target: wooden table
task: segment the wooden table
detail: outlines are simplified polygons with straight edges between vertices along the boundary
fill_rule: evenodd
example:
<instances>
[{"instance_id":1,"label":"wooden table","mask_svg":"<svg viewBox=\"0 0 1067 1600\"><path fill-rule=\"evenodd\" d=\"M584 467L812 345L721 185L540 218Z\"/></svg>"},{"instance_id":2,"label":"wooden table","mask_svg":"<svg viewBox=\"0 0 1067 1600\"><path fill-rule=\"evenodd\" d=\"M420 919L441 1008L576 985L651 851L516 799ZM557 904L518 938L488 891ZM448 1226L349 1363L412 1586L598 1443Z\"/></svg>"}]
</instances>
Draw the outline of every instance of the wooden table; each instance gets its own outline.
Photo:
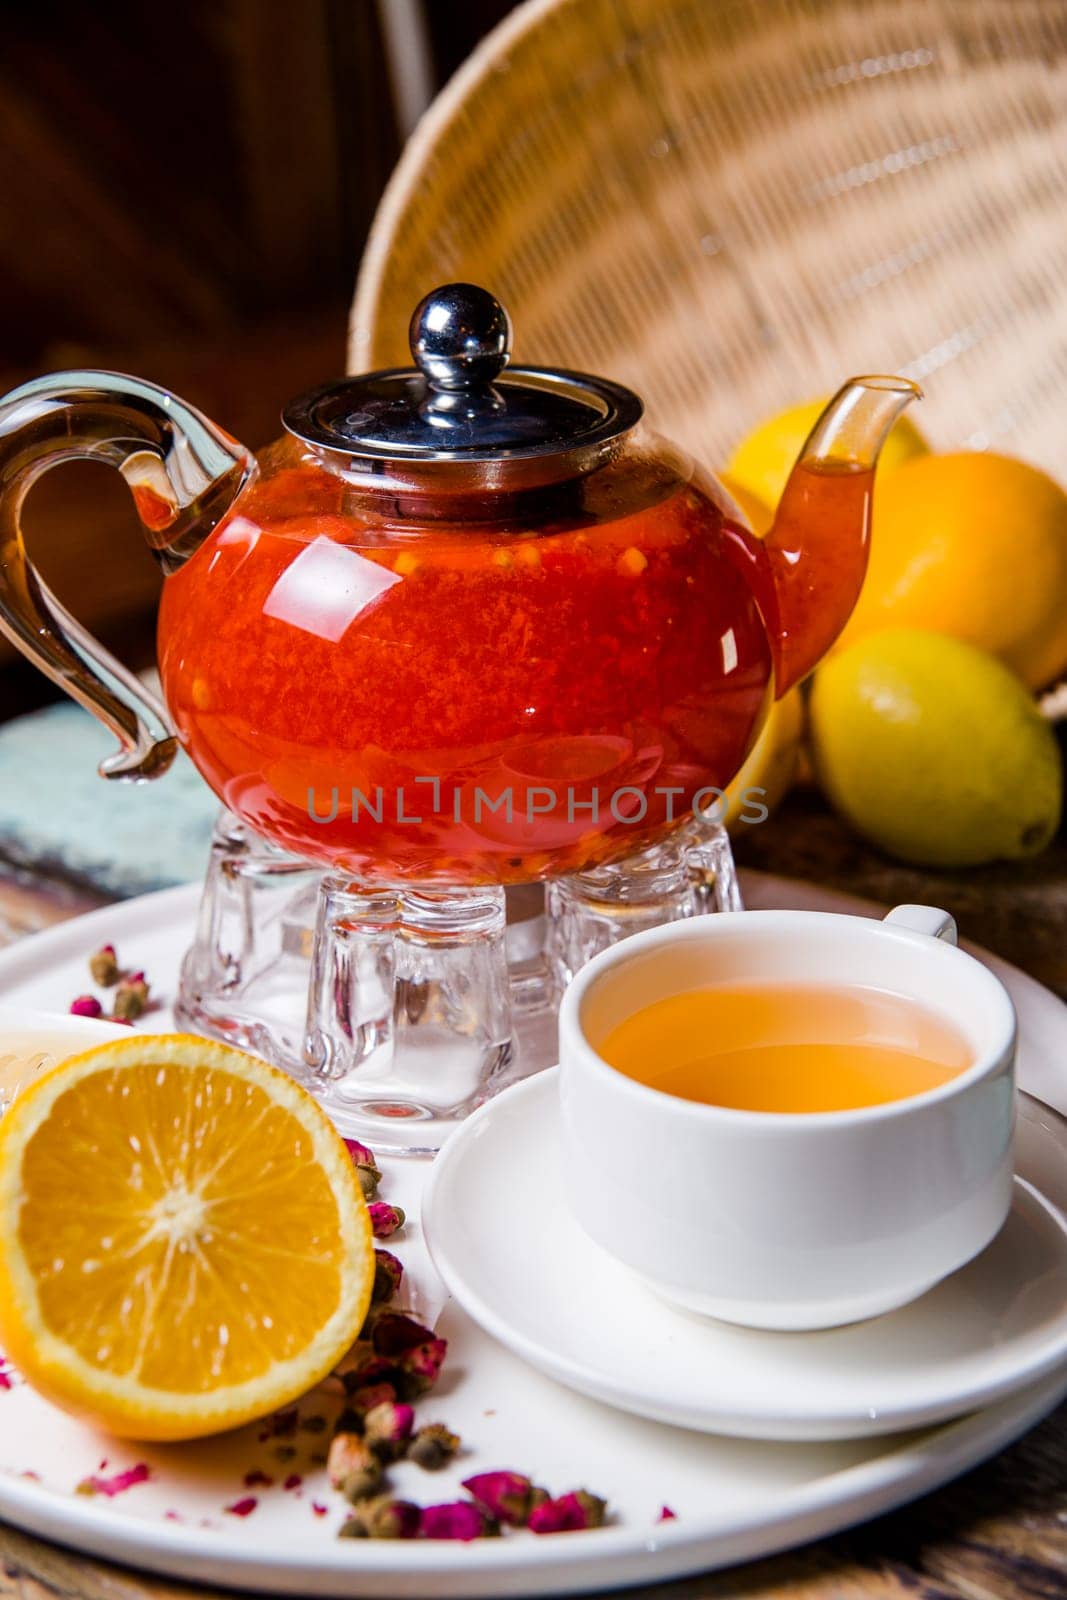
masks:
<instances>
[{"instance_id":1,"label":"wooden table","mask_svg":"<svg viewBox=\"0 0 1067 1600\"><path fill-rule=\"evenodd\" d=\"M1067 1411L1066 1404L1022 1440L951 1486L888 1516L802 1550L705 1577L627 1591L636 1600L706 1597L710 1600L801 1600L1067 1600ZM1067 840L1060 840L1038 862L1000 866L962 874L935 874L897 866L855 842L815 796L800 790L773 819L737 841L741 863L889 902L932 901L954 911L964 934L988 946L1067 997ZM0 1600L133 1600L215 1594L89 1560L0 1526ZM60 877L4 874L0 861L0 929L24 933L100 903L90 887L66 885Z\"/></svg>"}]
</instances>

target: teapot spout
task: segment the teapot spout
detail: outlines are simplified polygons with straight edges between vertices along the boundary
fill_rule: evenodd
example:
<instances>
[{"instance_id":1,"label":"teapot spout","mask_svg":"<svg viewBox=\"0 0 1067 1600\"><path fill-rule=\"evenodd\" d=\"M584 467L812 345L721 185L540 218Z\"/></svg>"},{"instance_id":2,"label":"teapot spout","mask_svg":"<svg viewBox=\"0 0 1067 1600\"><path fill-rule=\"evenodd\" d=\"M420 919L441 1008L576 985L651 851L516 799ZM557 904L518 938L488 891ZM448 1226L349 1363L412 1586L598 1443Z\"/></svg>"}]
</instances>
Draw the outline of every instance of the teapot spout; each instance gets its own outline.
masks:
<instances>
[{"instance_id":1,"label":"teapot spout","mask_svg":"<svg viewBox=\"0 0 1067 1600\"><path fill-rule=\"evenodd\" d=\"M896 376L865 376L849 379L828 404L812 430L787 482L771 532L763 542L773 586L775 689L779 697L813 670L844 628L859 596L867 568L874 471L882 446L900 412L923 393L915 382Z\"/></svg>"}]
</instances>

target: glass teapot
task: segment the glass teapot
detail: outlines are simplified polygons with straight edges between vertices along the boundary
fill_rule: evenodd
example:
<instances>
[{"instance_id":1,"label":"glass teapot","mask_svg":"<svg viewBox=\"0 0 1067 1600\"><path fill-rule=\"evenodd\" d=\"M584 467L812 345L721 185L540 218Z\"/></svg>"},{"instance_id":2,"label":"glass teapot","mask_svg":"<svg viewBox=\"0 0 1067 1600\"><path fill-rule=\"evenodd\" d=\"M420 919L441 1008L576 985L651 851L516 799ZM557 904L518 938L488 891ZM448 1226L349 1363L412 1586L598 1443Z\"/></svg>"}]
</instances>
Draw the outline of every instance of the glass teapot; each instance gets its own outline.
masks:
<instances>
[{"instance_id":1,"label":"glass teapot","mask_svg":"<svg viewBox=\"0 0 1067 1600\"><path fill-rule=\"evenodd\" d=\"M570 371L509 367L509 318L486 290L452 283L425 297L410 323L414 366L342 380L293 401L282 414L286 435L255 457L182 400L142 380L104 372L65 372L26 384L0 401L0 626L15 645L117 735L121 748L100 767L107 778L148 779L166 771L180 742L220 800L264 837L301 856L377 881L475 885L526 882L584 870L643 847L719 794L741 766L771 703L813 668L846 623L865 575L874 462L895 417L920 391L900 377L856 377L831 400L797 460L769 534L760 541L720 484L643 425L640 398L618 384ZM23 549L19 505L37 474L71 456L109 460L128 482L148 543L166 574L157 639L166 708L76 623L37 576Z\"/></svg>"}]
</instances>

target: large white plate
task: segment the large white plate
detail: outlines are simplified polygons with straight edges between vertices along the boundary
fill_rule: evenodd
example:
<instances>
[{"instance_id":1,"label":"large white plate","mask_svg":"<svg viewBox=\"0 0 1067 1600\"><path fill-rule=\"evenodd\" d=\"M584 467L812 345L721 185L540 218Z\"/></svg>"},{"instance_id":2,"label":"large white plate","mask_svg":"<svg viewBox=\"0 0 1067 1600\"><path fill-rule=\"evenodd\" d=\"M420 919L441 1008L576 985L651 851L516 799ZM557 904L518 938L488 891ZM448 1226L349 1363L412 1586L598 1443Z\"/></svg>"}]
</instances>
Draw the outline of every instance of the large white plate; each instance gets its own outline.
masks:
<instances>
[{"instance_id":1,"label":"large white plate","mask_svg":"<svg viewBox=\"0 0 1067 1600\"><path fill-rule=\"evenodd\" d=\"M462 1477L492 1467L515 1466L558 1490L581 1485L607 1495L615 1512L612 1525L595 1533L536 1538L523 1534L462 1546L338 1542L332 1537L343 1511L309 1458L321 1434L261 1440L256 1428L190 1446L121 1447L55 1411L23 1385L0 1391L0 1516L25 1529L97 1555L197 1581L299 1595L480 1596L558 1594L665 1579L737 1562L819 1537L887 1510L956 1476L1020 1435L1067 1394L1065 1373L960 1421L908 1436L817 1444L781 1444L718 1438L643 1420L572 1392L535 1371L484 1333L453 1302L440 1319L452 1346L443 1386L419 1408L425 1421L447 1420L463 1435L468 1452L453 1470L432 1479L407 1466L397 1474L396 1489L424 1501L452 1498ZM163 892L65 924L0 953L0 1003L59 1012L86 986L85 957L109 938L124 957L146 968L158 994L171 995L181 955L191 936L199 890L194 887ZM1064 1101L1062 1070L1042 1054L1042 1043L1060 1034L1064 1007L1039 986L1016 974L1011 983L1024 1025L1023 1086L1040 1095L1042 1080ZM396 1240L416 1287L416 1309L430 1317L443 1299L415 1223ZM749 903L854 908L853 902L780 881L748 879ZM386 1163L387 1193L416 1217L427 1163ZM144 1462L150 1478L114 1498L77 1495L77 1483L100 1469L104 1477ZM250 1495L258 1504L245 1518L224 1509ZM275 1482L246 1489L244 1475L259 1470ZM172 1025L164 1008L148 1019L156 1029ZM282 1463L273 1452L296 1447L298 1456ZM664 1503L677 1513L676 1521L657 1521ZM318 1415L321 1401L312 1397L303 1413ZM286 1491L286 1472L303 1480ZM506 1193L487 1202L505 1206Z\"/></svg>"}]
</instances>

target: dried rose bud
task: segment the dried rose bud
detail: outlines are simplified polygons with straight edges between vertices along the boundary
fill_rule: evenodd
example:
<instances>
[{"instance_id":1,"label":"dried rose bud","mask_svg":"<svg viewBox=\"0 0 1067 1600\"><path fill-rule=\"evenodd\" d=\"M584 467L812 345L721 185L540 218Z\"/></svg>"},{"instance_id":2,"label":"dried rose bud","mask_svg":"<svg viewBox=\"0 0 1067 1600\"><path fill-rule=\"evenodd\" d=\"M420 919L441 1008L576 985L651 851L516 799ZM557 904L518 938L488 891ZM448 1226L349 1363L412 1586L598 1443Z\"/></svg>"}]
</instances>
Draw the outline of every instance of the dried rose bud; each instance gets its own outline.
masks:
<instances>
[{"instance_id":1,"label":"dried rose bud","mask_svg":"<svg viewBox=\"0 0 1067 1600\"><path fill-rule=\"evenodd\" d=\"M421 1517L420 1507L412 1503L394 1498L388 1494L382 1494L360 1503L341 1530L341 1537L365 1537L381 1539L412 1539L418 1534ZM350 1524L356 1524L349 1533L344 1532Z\"/></svg>"},{"instance_id":2,"label":"dried rose bud","mask_svg":"<svg viewBox=\"0 0 1067 1600\"><path fill-rule=\"evenodd\" d=\"M354 1164L361 1165L376 1166L376 1160L372 1151L358 1140L345 1138L343 1142L348 1150Z\"/></svg>"},{"instance_id":3,"label":"dried rose bud","mask_svg":"<svg viewBox=\"0 0 1067 1600\"><path fill-rule=\"evenodd\" d=\"M363 1416L347 1407L339 1413L333 1427L332 1436L347 1433L362 1434Z\"/></svg>"},{"instance_id":4,"label":"dried rose bud","mask_svg":"<svg viewBox=\"0 0 1067 1600\"><path fill-rule=\"evenodd\" d=\"M372 1294L372 1303L385 1303L392 1299L399 1290L404 1276L403 1265L395 1255L386 1250L375 1250L375 1273Z\"/></svg>"},{"instance_id":5,"label":"dried rose bud","mask_svg":"<svg viewBox=\"0 0 1067 1600\"><path fill-rule=\"evenodd\" d=\"M365 1385L354 1387L348 1396L348 1407L350 1414L356 1415L361 1429L365 1424L365 1420L370 1411L383 1404L394 1404L398 1398L395 1386L389 1381L364 1384Z\"/></svg>"},{"instance_id":6,"label":"dried rose bud","mask_svg":"<svg viewBox=\"0 0 1067 1600\"><path fill-rule=\"evenodd\" d=\"M401 1390L406 1398L416 1397L431 1388L438 1377L447 1352L447 1341L404 1314L382 1311L375 1317L371 1333L374 1349L381 1358L391 1363L398 1374Z\"/></svg>"},{"instance_id":7,"label":"dried rose bud","mask_svg":"<svg viewBox=\"0 0 1067 1600\"><path fill-rule=\"evenodd\" d=\"M408 1350L433 1338L433 1332L410 1316L399 1312L382 1312L375 1316L371 1332L371 1340L375 1353L381 1356L391 1357L403 1354Z\"/></svg>"},{"instance_id":8,"label":"dried rose bud","mask_svg":"<svg viewBox=\"0 0 1067 1600\"><path fill-rule=\"evenodd\" d=\"M533 1533L542 1534L566 1531L582 1531L599 1527L603 1524L606 1507L606 1501L583 1490L577 1490L549 1500L534 1508L529 1517L528 1526Z\"/></svg>"},{"instance_id":9,"label":"dried rose bud","mask_svg":"<svg viewBox=\"0 0 1067 1600\"><path fill-rule=\"evenodd\" d=\"M75 998L71 1003L69 1009L70 1014L84 1017L99 1018L102 1014L103 1008L99 1000L92 996L84 995Z\"/></svg>"},{"instance_id":10,"label":"dried rose bud","mask_svg":"<svg viewBox=\"0 0 1067 1600\"><path fill-rule=\"evenodd\" d=\"M121 981L116 989L113 1004L113 1017L131 1022L141 1016L146 1009L148 997L148 986L143 973L138 973Z\"/></svg>"},{"instance_id":11,"label":"dried rose bud","mask_svg":"<svg viewBox=\"0 0 1067 1600\"><path fill-rule=\"evenodd\" d=\"M111 987L118 981L120 969L118 965L115 947L106 943L90 956L88 964L90 974L94 982L101 987Z\"/></svg>"},{"instance_id":12,"label":"dried rose bud","mask_svg":"<svg viewBox=\"0 0 1067 1600\"><path fill-rule=\"evenodd\" d=\"M384 1474L382 1464L373 1456L367 1466L347 1476L340 1487L344 1497L353 1504L376 1495L381 1490Z\"/></svg>"},{"instance_id":13,"label":"dried rose bud","mask_svg":"<svg viewBox=\"0 0 1067 1600\"><path fill-rule=\"evenodd\" d=\"M419 1530L421 1538L468 1541L496 1533L497 1529L479 1506L469 1501L463 1501L430 1506L422 1509Z\"/></svg>"},{"instance_id":14,"label":"dried rose bud","mask_svg":"<svg viewBox=\"0 0 1067 1600\"><path fill-rule=\"evenodd\" d=\"M381 1357L371 1357L358 1371L349 1372L343 1380L346 1394L350 1395L358 1389L362 1389L375 1384L394 1382L395 1370L391 1363Z\"/></svg>"},{"instance_id":15,"label":"dried rose bud","mask_svg":"<svg viewBox=\"0 0 1067 1600\"><path fill-rule=\"evenodd\" d=\"M356 1163L355 1169L365 1200L372 1201L377 1192L383 1174L375 1166L363 1163Z\"/></svg>"},{"instance_id":16,"label":"dried rose bud","mask_svg":"<svg viewBox=\"0 0 1067 1600\"><path fill-rule=\"evenodd\" d=\"M393 1370L389 1362L376 1354L369 1339L360 1338L350 1349L332 1375L335 1379L339 1380L344 1393L349 1396L357 1390L382 1381L388 1381Z\"/></svg>"},{"instance_id":17,"label":"dried rose bud","mask_svg":"<svg viewBox=\"0 0 1067 1600\"><path fill-rule=\"evenodd\" d=\"M440 1423L426 1425L418 1430L408 1446L407 1457L425 1470L435 1471L441 1469L453 1458L460 1446L460 1438Z\"/></svg>"},{"instance_id":18,"label":"dried rose bud","mask_svg":"<svg viewBox=\"0 0 1067 1600\"><path fill-rule=\"evenodd\" d=\"M406 1218L402 1209L383 1202L373 1202L368 1208L374 1236L378 1238L388 1238L404 1225Z\"/></svg>"},{"instance_id":19,"label":"dried rose bud","mask_svg":"<svg viewBox=\"0 0 1067 1600\"><path fill-rule=\"evenodd\" d=\"M360 1539L369 1537L367 1529L361 1518L356 1513L348 1516L338 1531L338 1538L345 1539L360 1538Z\"/></svg>"},{"instance_id":20,"label":"dried rose bud","mask_svg":"<svg viewBox=\"0 0 1067 1600\"><path fill-rule=\"evenodd\" d=\"M358 1432L340 1432L335 1434L331 1442L327 1459L327 1470L331 1486L336 1489L340 1489L350 1476L376 1464L369 1447Z\"/></svg>"},{"instance_id":21,"label":"dried rose bud","mask_svg":"<svg viewBox=\"0 0 1067 1600\"><path fill-rule=\"evenodd\" d=\"M369 1340L357 1339L332 1370L332 1375L343 1378L359 1372L371 1361L375 1359L374 1347Z\"/></svg>"},{"instance_id":22,"label":"dried rose bud","mask_svg":"<svg viewBox=\"0 0 1067 1600\"><path fill-rule=\"evenodd\" d=\"M463 1486L473 1498L494 1520L515 1527L525 1526L533 1509L549 1499L548 1492L537 1487L525 1475L509 1470L499 1470L479 1474L463 1481Z\"/></svg>"},{"instance_id":23,"label":"dried rose bud","mask_svg":"<svg viewBox=\"0 0 1067 1600\"><path fill-rule=\"evenodd\" d=\"M409 1501L391 1499L378 1507L369 1522L369 1533L372 1538L411 1539L417 1536L421 1523L421 1510L419 1506Z\"/></svg>"},{"instance_id":24,"label":"dried rose bud","mask_svg":"<svg viewBox=\"0 0 1067 1600\"><path fill-rule=\"evenodd\" d=\"M414 1428L414 1410L410 1405L388 1401L383 1401L367 1412L364 1421L364 1438L372 1450L380 1459L388 1461L398 1459L405 1451Z\"/></svg>"}]
</instances>

